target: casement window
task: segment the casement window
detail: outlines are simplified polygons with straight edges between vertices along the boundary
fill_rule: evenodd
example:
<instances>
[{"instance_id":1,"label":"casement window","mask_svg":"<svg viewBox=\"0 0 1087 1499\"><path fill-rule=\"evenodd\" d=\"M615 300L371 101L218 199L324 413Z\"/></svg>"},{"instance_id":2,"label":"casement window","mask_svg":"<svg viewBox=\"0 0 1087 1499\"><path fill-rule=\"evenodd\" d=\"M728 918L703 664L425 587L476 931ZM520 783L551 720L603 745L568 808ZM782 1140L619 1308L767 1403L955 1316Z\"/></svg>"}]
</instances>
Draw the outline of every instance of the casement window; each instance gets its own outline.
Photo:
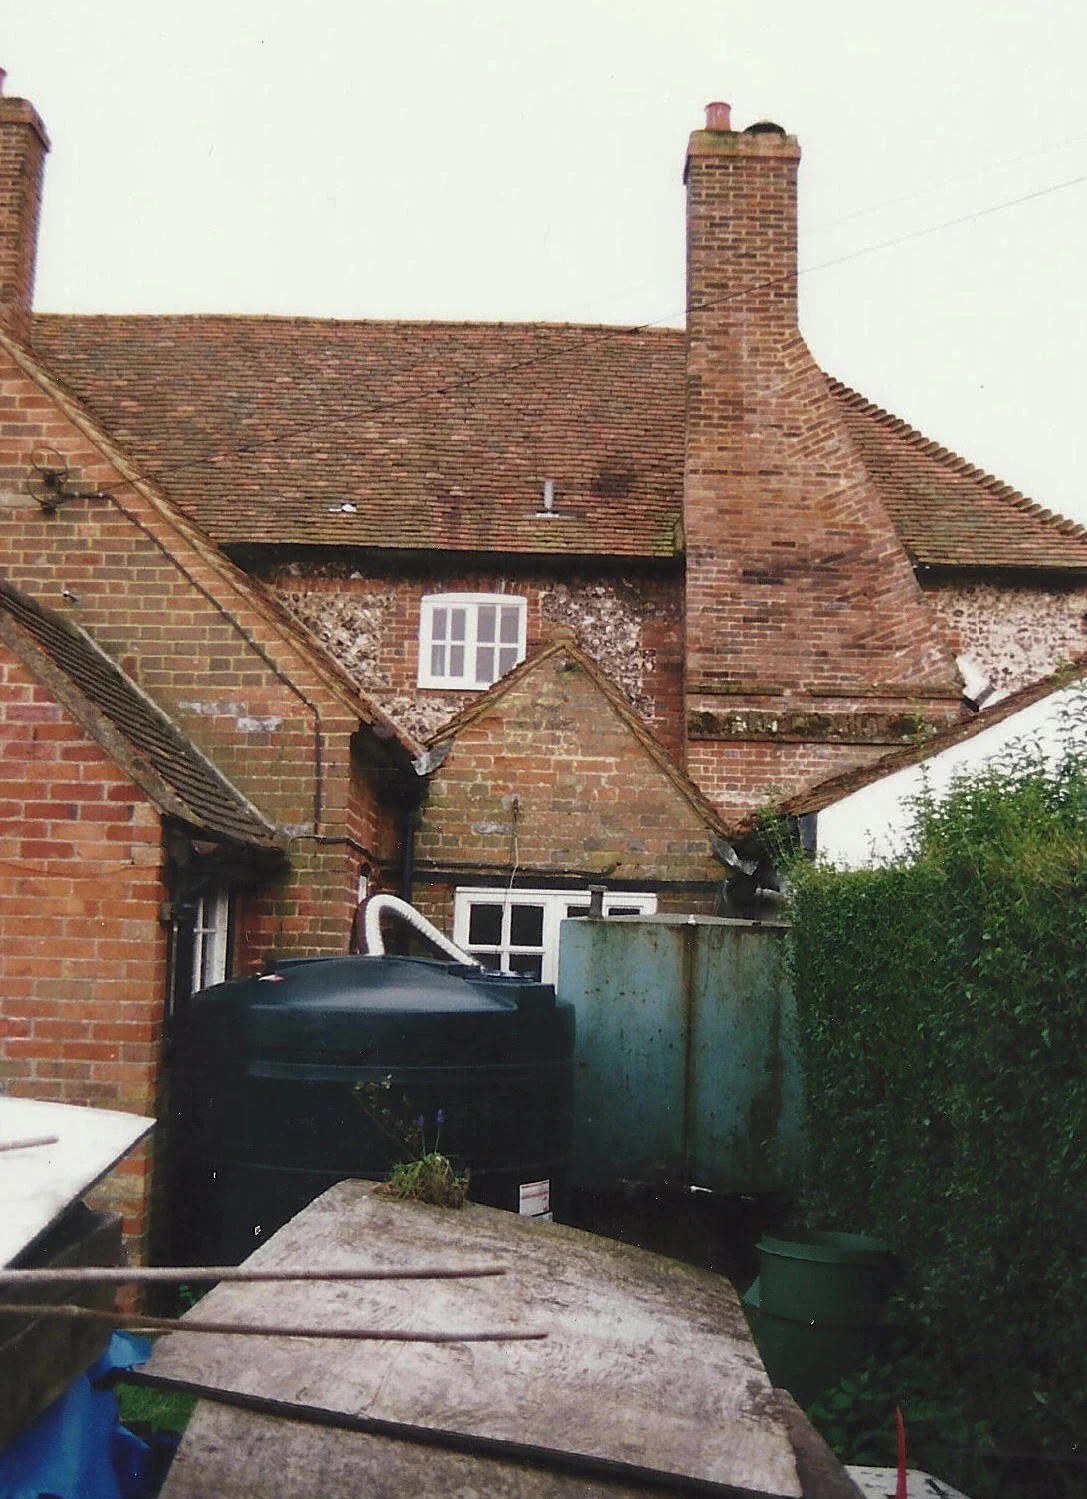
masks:
<instances>
[{"instance_id":1,"label":"casement window","mask_svg":"<svg viewBox=\"0 0 1087 1499\"><path fill-rule=\"evenodd\" d=\"M588 891L459 888L455 891L453 940L486 967L524 974L552 984L557 980L560 922L567 917L585 914L591 898ZM656 896L650 893L606 893L603 904L605 916L652 914L656 909Z\"/></svg>"},{"instance_id":2,"label":"casement window","mask_svg":"<svg viewBox=\"0 0 1087 1499\"><path fill-rule=\"evenodd\" d=\"M192 993L224 981L229 975L230 947L230 927L232 903L229 891L225 888L217 888L200 897L197 903L193 935Z\"/></svg>"},{"instance_id":3,"label":"casement window","mask_svg":"<svg viewBox=\"0 0 1087 1499\"><path fill-rule=\"evenodd\" d=\"M451 688L486 688L525 658L526 600L515 596L479 594L444 594L425 596L421 602L418 685L426 687Z\"/></svg>"}]
</instances>

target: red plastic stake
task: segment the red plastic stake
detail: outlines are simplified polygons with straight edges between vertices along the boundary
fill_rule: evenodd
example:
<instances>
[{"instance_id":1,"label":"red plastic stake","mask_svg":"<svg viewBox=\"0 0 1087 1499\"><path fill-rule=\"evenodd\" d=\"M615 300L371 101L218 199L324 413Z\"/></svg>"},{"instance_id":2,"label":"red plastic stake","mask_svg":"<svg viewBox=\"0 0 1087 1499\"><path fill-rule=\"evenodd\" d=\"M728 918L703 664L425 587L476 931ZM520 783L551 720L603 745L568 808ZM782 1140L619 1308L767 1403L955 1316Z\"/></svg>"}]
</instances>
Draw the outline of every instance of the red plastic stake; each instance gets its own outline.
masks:
<instances>
[{"instance_id":1,"label":"red plastic stake","mask_svg":"<svg viewBox=\"0 0 1087 1499\"><path fill-rule=\"evenodd\" d=\"M895 1494L895 1499L908 1499L907 1484L906 1440L904 1419L900 1408L895 1406L895 1418L897 1441L897 1482Z\"/></svg>"}]
</instances>

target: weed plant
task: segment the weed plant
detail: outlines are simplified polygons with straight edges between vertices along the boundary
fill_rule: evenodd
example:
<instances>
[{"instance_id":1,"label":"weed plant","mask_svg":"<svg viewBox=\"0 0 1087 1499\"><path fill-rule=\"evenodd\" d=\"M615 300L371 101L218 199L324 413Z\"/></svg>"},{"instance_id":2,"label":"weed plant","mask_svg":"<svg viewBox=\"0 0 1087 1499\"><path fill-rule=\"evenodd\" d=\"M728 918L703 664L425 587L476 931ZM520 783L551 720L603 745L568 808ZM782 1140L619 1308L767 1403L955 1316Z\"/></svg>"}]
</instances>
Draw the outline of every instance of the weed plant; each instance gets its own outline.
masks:
<instances>
[{"instance_id":1,"label":"weed plant","mask_svg":"<svg viewBox=\"0 0 1087 1499\"><path fill-rule=\"evenodd\" d=\"M391 1094L392 1080L390 1076L377 1083L357 1083L353 1090L355 1097L376 1127L407 1158L395 1164L378 1190L384 1195L401 1200L412 1200L450 1208L461 1208L468 1199L469 1174L458 1172L453 1163L439 1148L444 1117L441 1108L436 1111L433 1121L433 1141L427 1145L427 1120L421 1114L409 1120L405 1118L406 1100L394 1101Z\"/></svg>"}]
</instances>

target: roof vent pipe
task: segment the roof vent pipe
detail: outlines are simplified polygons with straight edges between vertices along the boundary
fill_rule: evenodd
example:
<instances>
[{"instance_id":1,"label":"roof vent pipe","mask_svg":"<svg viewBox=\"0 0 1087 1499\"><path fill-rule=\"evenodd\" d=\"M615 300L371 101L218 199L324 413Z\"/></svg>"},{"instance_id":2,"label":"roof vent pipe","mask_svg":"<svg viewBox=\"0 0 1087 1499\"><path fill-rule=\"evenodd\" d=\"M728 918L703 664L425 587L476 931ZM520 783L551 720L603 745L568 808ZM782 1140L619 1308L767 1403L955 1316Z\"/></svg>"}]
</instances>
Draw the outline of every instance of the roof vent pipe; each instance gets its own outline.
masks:
<instances>
[{"instance_id":1,"label":"roof vent pipe","mask_svg":"<svg viewBox=\"0 0 1087 1499\"><path fill-rule=\"evenodd\" d=\"M730 132L732 128L731 123L731 107L729 103L718 101L709 103L706 107L706 130L714 132Z\"/></svg>"}]
</instances>

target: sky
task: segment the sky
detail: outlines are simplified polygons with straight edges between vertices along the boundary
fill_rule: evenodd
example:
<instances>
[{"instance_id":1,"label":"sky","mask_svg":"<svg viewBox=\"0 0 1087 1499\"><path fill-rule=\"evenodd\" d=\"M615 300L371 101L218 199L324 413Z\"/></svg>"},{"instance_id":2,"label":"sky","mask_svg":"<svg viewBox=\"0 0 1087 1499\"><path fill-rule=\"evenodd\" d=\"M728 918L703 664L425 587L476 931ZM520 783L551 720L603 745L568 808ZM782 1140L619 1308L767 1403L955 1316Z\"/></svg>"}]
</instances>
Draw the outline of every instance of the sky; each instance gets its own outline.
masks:
<instances>
[{"instance_id":1,"label":"sky","mask_svg":"<svg viewBox=\"0 0 1087 1499\"><path fill-rule=\"evenodd\" d=\"M7 94L33 101L51 136L35 300L38 310L64 312L226 312L361 318L453 319L682 325L685 294L682 170L687 136L711 99L731 101L735 127L771 118L801 140L800 323L826 370L1044 505L1087 523L1087 284L1087 112L1082 108L1087 16L1082 0L913 0L909 6L847 0L550 0L545 7L487 0L189 0L184 10L149 0L37 0L4 17L0 40Z\"/></svg>"}]
</instances>

